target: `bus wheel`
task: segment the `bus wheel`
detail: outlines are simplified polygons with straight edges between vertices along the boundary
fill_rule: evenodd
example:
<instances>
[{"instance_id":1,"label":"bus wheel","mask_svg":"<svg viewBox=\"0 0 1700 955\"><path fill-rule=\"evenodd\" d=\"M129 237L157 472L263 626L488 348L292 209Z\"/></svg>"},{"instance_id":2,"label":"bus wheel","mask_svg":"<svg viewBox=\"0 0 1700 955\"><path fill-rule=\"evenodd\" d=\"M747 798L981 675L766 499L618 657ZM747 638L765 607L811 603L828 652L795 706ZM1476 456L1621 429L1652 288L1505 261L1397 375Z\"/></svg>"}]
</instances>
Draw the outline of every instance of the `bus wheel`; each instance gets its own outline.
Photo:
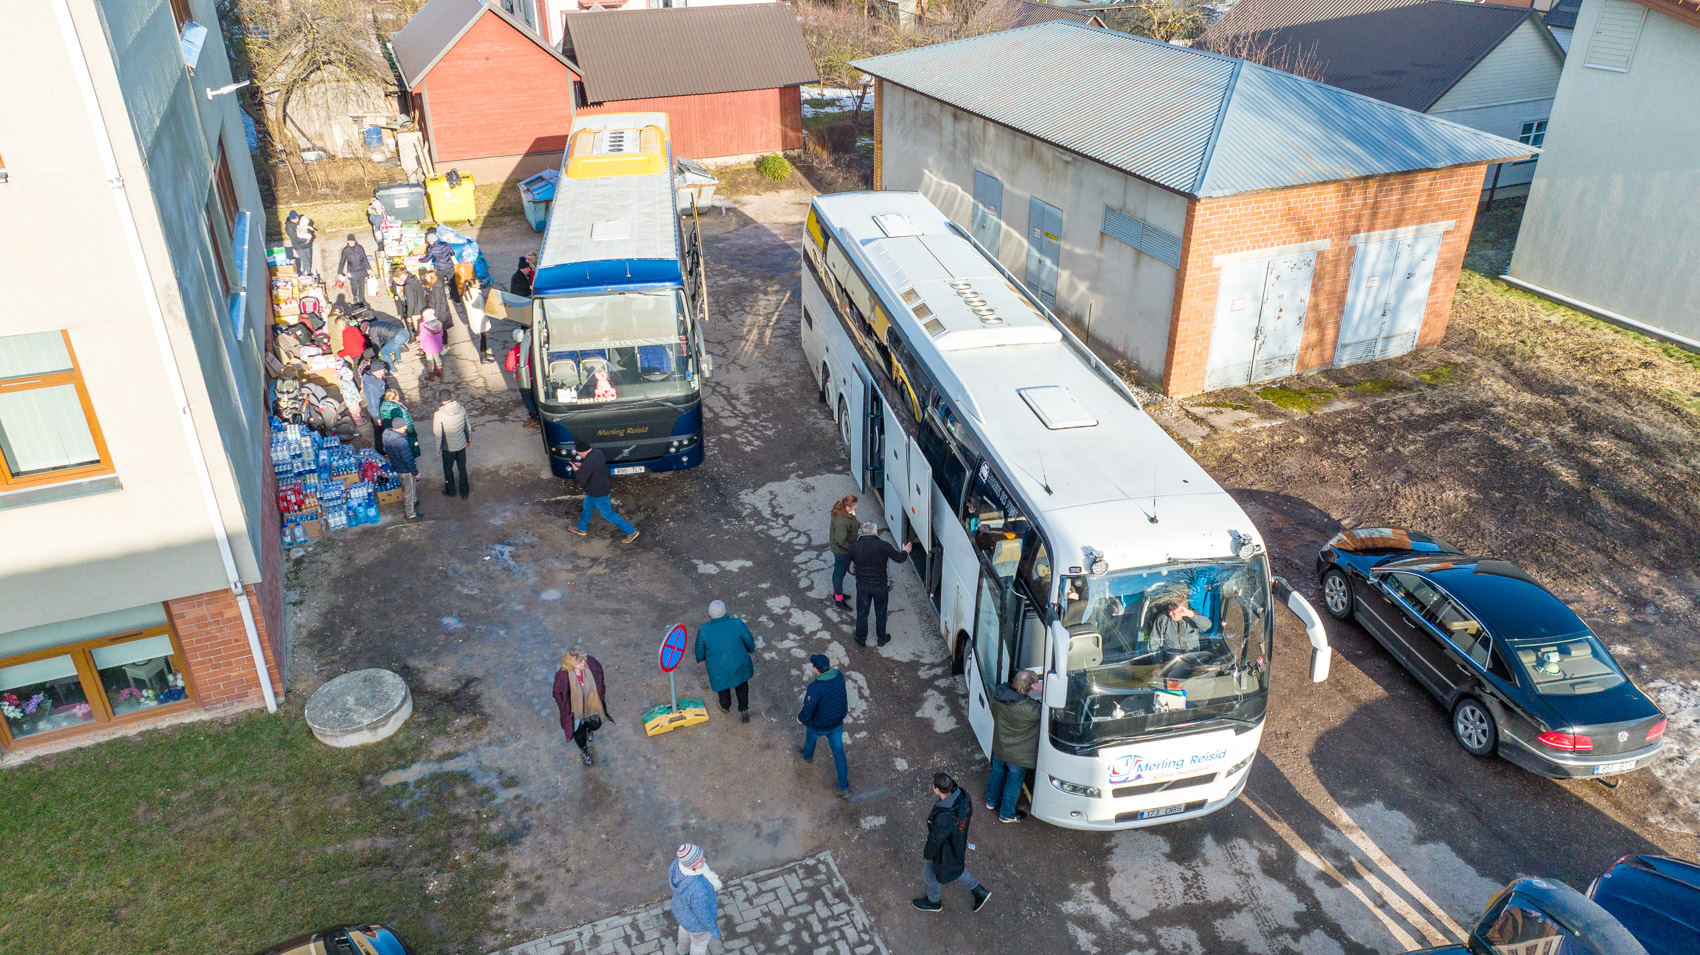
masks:
<instances>
[{"instance_id":1,"label":"bus wheel","mask_svg":"<svg viewBox=\"0 0 1700 955\"><path fill-rule=\"evenodd\" d=\"M852 438L851 425L847 403L841 395L838 400L838 417L840 425L841 437L844 448L847 453L850 451Z\"/></svg>"}]
</instances>

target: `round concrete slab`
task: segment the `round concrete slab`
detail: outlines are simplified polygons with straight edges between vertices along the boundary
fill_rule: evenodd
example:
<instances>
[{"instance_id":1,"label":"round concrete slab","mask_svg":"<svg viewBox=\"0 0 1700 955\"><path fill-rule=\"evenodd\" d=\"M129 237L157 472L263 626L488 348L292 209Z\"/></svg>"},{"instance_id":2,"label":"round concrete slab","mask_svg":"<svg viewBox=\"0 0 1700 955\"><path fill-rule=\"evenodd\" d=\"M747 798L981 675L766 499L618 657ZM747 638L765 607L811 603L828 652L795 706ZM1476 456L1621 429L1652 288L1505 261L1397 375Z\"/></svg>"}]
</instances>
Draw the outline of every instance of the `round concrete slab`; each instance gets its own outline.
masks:
<instances>
[{"instance_id":1,"label":"round concrete slab","mask_svg":"<svg viewBox=\"0 0 1700 955\"><path fill-rule=\"evenodd\" d=\"M311 696L305 709L305 718L313 734L321 741L333 747L350 747L379 741L393 734L411 714L412 703L409 689L399 676L388 670L374 668L356 671L334 678L321 686Z\"/></svg>"}]
</instances>

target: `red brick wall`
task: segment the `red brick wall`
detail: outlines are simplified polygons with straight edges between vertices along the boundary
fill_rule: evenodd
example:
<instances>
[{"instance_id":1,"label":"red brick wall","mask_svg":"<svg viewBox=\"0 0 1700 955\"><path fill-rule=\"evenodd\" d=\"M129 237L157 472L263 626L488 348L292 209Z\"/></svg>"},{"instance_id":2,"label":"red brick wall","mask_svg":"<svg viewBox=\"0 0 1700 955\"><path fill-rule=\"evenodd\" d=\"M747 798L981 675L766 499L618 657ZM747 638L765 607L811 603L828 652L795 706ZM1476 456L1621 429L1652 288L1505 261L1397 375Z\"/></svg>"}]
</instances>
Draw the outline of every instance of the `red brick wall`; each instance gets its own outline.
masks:
<instances>
[{"instance_id":1,"label":"red brick wall","mask_svg":"<svg viewBox=\"0 0 1700 955\"><path fill-rule=\"evenodd\" d=\"M1213 264L1215 256L1327 239L1331 245L1318 254L1297 370L1323 369L1332 363L1354 257L1351 235L1450 220L1456 223L1442 241L1418 345L1429 346L1443 337L1487 167L1481 165L1434 171L1424 171L1214 199L1194 200L1189 204L1163 387L1166 394L1181 395L1202 391L1215 314L1221 269Z\"/></svg>"},{"instance_id":2,"label":"red brick wall","mask_svg":"<svg viewBox=\"0 0 1700 955\"><path fill-rule=\"evenodd\" d=\"M580 115L627 112L662 112L668 114L674 155L694 159L712 159L802 148L803 142L800 86L773 89L605 102L578 109Z\"/></svg>"},{"instance_id":3,"label":"red brick wall","mask_svg":"<svg viewBox=\"0 0 1700 955\"><path fill-rule=\"evenodd\" d=\"M563 151L573 116L571 71L561 62L497 16L485 13L425 76L413 93L426 93L434 163L441 164L469 158L500 157Z\"/></svg>"},{"instance_id":4,"label":"red brick wall","mask_svg":"<svg viewBox=\"0 0 1700 955\"><path fill-rule=\"evenodd\" d=\"M184 650L186 668L201 707L212 709L262 701L263 697L236 597L226 589L168 601L166 607ZM261 614L256 619L264 654L273 679L274 692L281 696L282 689L273 638ZM251 605L258 605L264 597L252 585L247 588Z\"/></svg>"}]
</instances>

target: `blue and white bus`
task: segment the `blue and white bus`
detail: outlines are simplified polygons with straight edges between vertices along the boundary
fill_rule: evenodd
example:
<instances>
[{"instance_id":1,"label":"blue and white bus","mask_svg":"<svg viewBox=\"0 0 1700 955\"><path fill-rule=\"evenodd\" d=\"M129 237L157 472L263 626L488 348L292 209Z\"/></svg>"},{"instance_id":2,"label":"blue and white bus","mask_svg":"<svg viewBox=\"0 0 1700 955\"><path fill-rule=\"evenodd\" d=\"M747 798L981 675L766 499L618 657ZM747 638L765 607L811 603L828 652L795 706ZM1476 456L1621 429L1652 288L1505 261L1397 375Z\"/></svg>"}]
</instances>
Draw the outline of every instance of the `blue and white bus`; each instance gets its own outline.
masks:
<instances>
[{"instance_id":1,"label":"blue and white bus","mask_svg":"<svg viewBox=\"0 0 1700 955\"><path fill-rule=\"evenodd\" d=\"M966 681L968 720L984 751L991 752L994 691L1020 669L1040 676L1042 728L1031 798L1035 817L1081 830L1133 827L1201 816L1233 801L1245 785L1259 743L1268 701L1275 608L1284 604L1307 625L1313 681L1326 678L1329 649L1321 620L1304 598L1270 574L1263 541L1244 511L1141 408L1126 386L1019 281L920 194L877 192L818 196L808 212L802 274L802 344L822 398L837 421L857 484L879 501L897 543L909 542L941 635Z\"/></svg>"},{"instance_id":2,"label":"blue and white bus","mask_svg":"<svg viewBox=\"0 0 1700 955\"><path fill-rule=\"evenodd\" d=\"M533 284L533 368L545 447L554 473L566 478L574 449L600 447L615 475L687 469L703 462L701 382L709 368L700 328L707 306L699 233L677 215L673 162L665 113L635 113L586 116L574 121Z\"/></svg>"}]
</instances>

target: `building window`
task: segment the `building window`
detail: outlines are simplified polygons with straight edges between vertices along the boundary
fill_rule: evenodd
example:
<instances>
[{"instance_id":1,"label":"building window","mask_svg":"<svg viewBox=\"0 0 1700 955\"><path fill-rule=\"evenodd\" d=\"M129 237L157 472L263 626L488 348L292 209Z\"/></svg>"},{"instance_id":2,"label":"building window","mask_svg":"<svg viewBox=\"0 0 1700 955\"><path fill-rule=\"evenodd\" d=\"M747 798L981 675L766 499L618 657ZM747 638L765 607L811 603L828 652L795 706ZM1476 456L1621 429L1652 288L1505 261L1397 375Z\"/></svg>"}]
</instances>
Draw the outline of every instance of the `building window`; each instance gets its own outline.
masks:
<instances>
[{"instance_id":1,"label":"building window","mask_svg":"<svg viewBox=\"0 0 1700 955\"><path fill-rule=\"evenodd\" d=\"M186 24L193 22L193 17L188 0L168 0L170 6L177 32L180 36Z\"/></svg>"},{"instance_id":2,"label":"building window","mask_svg":"<svg viewBox=\"0 0 1700 955\"><path fill-rule=\"evenodd\" d=\"M55 331L0 337L0 491L77 480L113 471L104 442L66 332Z\"/></svg>"},{"instance_id":3,"label":"building window","mask_svg":"<svg viewBox=\"0 0 1700 955\"><path fill-rule=\"evenodd\" d=\"M1616 72L1627 72L1630 68L1646 14L1646 8L1630 0L1605 0L1588 47L1584 67Z\"/></svg>"},{"instance_id":4,"label":"building window","mask_svg":"<svg viewBox=\"0 0 1700 955\"><path fill-rule=\"evenodd\" d=\"M1522 124L1518 142L1538 148L1543 145L1547 124L1547 119L1527 121Z\"/></svg>"},{"instance_id":5,"label":"building window","mask_svg":"<svg viewBox=\"0 0 1700 955\"><path fill-rule=\"evenodd\" d=\"M182 664L181 646L160 605L5 635L0 644L38 645L74 632L79 624L104 620L141 619L146 625L113 634L36 649L0 658L0 742L8 746L22 740L50 739L90 725L130 721L163 710L182 709L193 705L192 689Z\"/></svg>"},{"instance_id":6,"label":"building window","mask_svg":"<svg viewBox=\"0 0 1700 955\"><path fill-rule=\"evenodd\" d=\"M212 250L215 264L215 284L213 291L218 294L221 303L227 303L231 292L230 283L231 275L229 259L224 244L231 235L231 225L223 220L222 213L210 198L205 210L205 218L207 237Z\"/></svg>"},{"instance_id":7,"label":"building window","mask_svg":"<svg viewBox=\"0 0 1700 955\"><path fill-rule=\"evenodd\" d=\"M229 234L234 242L235 238L234 230L237 224L241 210L238 195L230 171L230 167L221 135L219 140L213 180L219 205Z\"/></svg>"}]
</instances>

